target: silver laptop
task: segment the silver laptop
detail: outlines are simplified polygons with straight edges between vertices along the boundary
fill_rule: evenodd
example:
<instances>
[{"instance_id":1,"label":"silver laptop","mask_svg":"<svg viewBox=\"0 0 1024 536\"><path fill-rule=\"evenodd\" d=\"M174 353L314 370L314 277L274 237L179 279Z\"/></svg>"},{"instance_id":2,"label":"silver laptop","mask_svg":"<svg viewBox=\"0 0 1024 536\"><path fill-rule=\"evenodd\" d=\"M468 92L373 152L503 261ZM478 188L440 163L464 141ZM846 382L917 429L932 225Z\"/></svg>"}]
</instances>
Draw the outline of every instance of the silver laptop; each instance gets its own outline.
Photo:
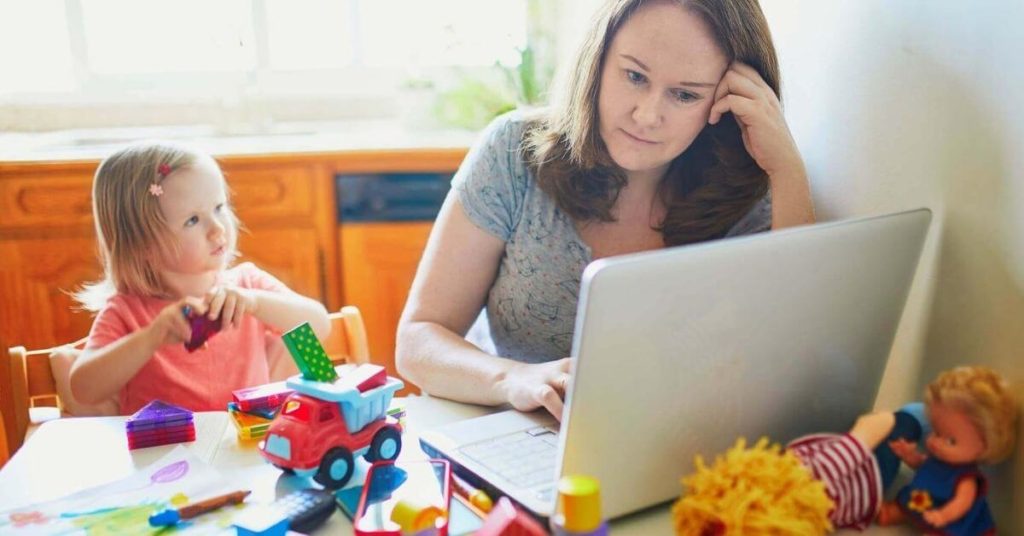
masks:
<instances>
[{"instance_id":1,"label":"silver laptop","mask_svg":"<svg viewBox=\"0 0 1024 536\"><path fill-rule=\"evenodd\" d=\"M507 496L542 518L553 513L557 477L562 474L589 474L600 480L604 516L612 518L673 499L681 493L680 477L692 473L695 454L713 457L743 436L753 440L765 435L781 443L809 432L846 430L858 415L871 409L916 268L931 216L929 209L825 224L600 260L588 266L583 275L573 342L574 363L561 430L549 415L506 411L445 426L421 433L421 445L429 454L450 459L460 475L493 494Z\"/></svg>"}]
</instances>

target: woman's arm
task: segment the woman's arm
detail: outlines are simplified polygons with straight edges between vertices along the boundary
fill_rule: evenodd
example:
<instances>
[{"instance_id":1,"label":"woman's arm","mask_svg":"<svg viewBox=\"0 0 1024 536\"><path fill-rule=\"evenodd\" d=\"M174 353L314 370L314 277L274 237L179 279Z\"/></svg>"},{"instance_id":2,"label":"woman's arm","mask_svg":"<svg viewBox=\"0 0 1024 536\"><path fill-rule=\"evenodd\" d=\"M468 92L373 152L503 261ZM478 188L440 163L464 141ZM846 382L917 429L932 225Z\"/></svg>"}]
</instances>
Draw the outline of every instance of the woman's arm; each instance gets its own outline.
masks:
<instances>
[{"instance_id":1,"label":"woman's arm","mask_svg":"<svg viewBox=\"0 0 1024 536\"><path fill-rule=\"evenodd\" d=\"M772 230L795 226L815 223L815 218L808 180L801 161L799 168L785 172L780 171L774 175L770 175L770 186L772 205Z\"/></svg>"},{"instance_id":2,"label":"woman's arm","mask_svg":"<svg viewBox=\"0 0 1024 536\"><path fill-rule=\"evenodd\" d=\"M799 225L814 223L815 218L808 180L804 164L784 118L781 104L773 91L754 68L736 61L728 69L716 89L715 102L710 111L709 123L716 125L724 113L731 112L741 130L745 148L758 165L769 176L772 199L772 230Z\"/></svg>"},{"instance_id":3,"label":"woman's arm","mask_svg":"<svg viewBox=\"0 0 1024 536\"><path fill-rule=\"evenodd\" d=\"M487 354L463 338L482 308L494 280L505 249L505 242L480 229L469 220L454 193L449 195L441 209L423 256L398 328L396 355L396 364L400 373L430 394L461 401L489 405L512 403L517 409L528 410L543 406L558 418L561 414L562 402L560 392L567 378L568 359L537 365L529 365Z\"/></svg>"}]
</instances>

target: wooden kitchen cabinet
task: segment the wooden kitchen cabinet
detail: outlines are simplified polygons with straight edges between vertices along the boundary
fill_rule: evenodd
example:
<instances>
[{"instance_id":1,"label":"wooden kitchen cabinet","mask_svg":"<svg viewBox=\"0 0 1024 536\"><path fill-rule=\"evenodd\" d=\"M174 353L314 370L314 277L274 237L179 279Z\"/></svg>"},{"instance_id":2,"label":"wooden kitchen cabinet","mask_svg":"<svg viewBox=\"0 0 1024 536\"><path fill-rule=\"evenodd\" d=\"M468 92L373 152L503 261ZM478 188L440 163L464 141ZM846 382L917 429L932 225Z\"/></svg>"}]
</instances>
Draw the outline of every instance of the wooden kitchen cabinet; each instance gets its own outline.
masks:
<instances>
[{"instance_id":1,"label":"wooden kitchen cabinet","mask_svg":"<svg viewBox=\"0 0 1024 536\"><path fill-rule=\"evenodd\" d=\"M372 227L349 226L340 240L335 175L399 172L453 172L465 156L466 149L446 149L399 149L229 156L217 156L232 191L234 206L244 227L239 237L240 261L251 260L299 292L320 300L333 312L350 303L360 306L370 335L371 356L394 374L394 337L398 319L431 223L403 224L402 231L380 233ZM0 348L18 345L37 349L77 340L87 334L93 316L77 309L69 293L103 275L97 257L91 202L91 186L98 159L89 160L0 162ZM0 398L7 383L0 377Z\"/></svg>"},{"instance_id":2,"label":"wooden kitchen cabinet","mask_svg":"<svg viewBox=\"0 0 1024 536\"><path fill-rule=\"evenodd\" d=\"M425 245L432 227L432 222L367 222L344 224L339 230L342 264L342 280L347 303L359 307L366 324L371 360L385 366L391 375L397 375L394 361L397 325Z\"/></svg>"}]
</instances>

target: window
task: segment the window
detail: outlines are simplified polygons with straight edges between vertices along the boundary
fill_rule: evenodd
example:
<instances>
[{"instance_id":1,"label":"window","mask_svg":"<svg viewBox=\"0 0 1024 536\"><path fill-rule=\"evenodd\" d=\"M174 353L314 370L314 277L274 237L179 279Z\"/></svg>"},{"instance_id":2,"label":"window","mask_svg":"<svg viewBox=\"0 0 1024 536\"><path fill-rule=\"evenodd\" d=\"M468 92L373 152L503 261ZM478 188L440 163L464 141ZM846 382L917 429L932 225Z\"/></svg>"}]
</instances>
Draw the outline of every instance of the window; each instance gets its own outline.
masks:
<instances>
[{"instance_id":1,"label":"window","mask_svg":"<svg viewBox=\"0 0 1024 536\"><path fill-rule=\"evenodd\" d=\"M0 116L24 106L71 107L122 106L128 102L136 111L171 106L208 106L263 107L278 120L309 112L303 108L316 104L318 112L347 117L393 112L396 93L403 81L426 76L444 69L485 69L497 62L515 66L527 39L532 13L551 10L531 9L530 4L549 0L223 0L82 0L0 1ZM107 122L121 118L121 113L105 117Z\"/></svg>"}]
</instances>

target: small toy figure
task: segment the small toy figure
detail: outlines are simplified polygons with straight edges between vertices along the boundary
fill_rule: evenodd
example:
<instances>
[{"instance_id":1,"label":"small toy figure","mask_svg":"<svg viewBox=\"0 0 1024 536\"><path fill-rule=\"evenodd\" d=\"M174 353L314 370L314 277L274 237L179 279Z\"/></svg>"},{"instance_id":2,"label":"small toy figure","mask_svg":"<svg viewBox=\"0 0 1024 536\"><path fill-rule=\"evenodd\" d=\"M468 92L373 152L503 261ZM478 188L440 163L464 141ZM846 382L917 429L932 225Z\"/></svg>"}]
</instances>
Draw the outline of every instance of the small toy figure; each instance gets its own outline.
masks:
<instances>
[{"instance_id":1,"label":"small toy figure","mask_svg":"<svg viewBox=\"0 0 1024 536\"><path fill-rule=\"evenodd\" d=\"M910 511L930 533L980 535L993 527L985 504L977 505L977 498L983 503L984 482L973 461L1002 459L1012 448L1016 407L1004 383L991 370L979 367L962 367L943 374L927 389L926 404L911 404L894 413L882 412L861 416L847 434L814 434L792 441L785 450L763 438L750 449L742 439L708 468L700 457L696 458L697 473L683 479L685 492L672 509L677 535L803 534L820 535L839 528L865 529L877 516L881 521L895 523L904 512ZM913 453L915 443L924 436L930 449L935 441L948 452L950 437L956 442L975 440L976 455L949 460L956 471L932 473L923 466L917 475L933 484L945 476L946 494L915 487L917 481L899 494L907 500L898 506L882 503L881 495L898 468L900 458L913 465L919 457ZM943 517L950 515L943 505L958 493L962 482L966 491L975 490L969 497L956 497L955 504L963 506L960 517L951 517L940 532L926 522L924 516L910 509L941 511ZM973 524L984 517L989 525ZM921 502L906 506L915 497Z\"/></svg>"},{"instance_id":2,"label":"small toy figure","mask_svg":"<svg viewBox=\"0 0 1024 536\"><path fill-rule=\"evenodd\" d=\"M918 452L913 443L902 440L891 441L892 450L906 463L917 470L913 481L899 492L896 501L885 503L880 511L879 524L888 525L909 520L928 533L956 535L995 534L995 524L990 512L986 495L986 479L979 471L977 462L995 463L1007 457L1012 452L1017 408L1006 382L991 369L984 367L958 367L942 374L925 390L925 399L934 432L926 440L927 455Z\"/></svg>"},{"instance_id":3,"label":"small toy figure","mask_svg":"<svg viewBox=\"0 0 1024 536\"><path fill-rule=\"evenodd\" d=\"M596 478L585 475L566 475L560 479L557 487L558 491L558 496L556 504L556 513L551 520L552 532L554 536L605 536L609 534L608 524L601 516L600 483Z\"/></svg>"}]
</instances>

